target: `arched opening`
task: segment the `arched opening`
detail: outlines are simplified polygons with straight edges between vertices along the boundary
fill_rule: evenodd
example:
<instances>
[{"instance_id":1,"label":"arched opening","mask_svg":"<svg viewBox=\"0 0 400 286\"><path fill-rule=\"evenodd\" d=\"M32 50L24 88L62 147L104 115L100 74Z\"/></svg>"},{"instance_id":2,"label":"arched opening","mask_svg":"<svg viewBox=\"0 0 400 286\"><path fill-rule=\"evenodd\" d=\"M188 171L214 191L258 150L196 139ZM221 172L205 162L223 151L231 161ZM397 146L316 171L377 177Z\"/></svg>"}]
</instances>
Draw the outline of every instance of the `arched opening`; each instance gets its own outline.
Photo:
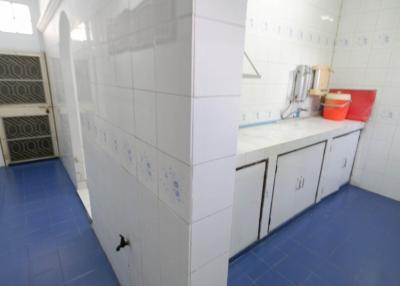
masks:
<instances>
[{"instance_id":1,"label":"arched opening","mask_svg":"<svg viewBox=\"0 0 400 286\"><path fill-rule=\"evenodd\" d=\"M71 51L71 27L66 13L62 12L60 16L59 27L59 45L60 65L62 86L64 87L63 94L63 98L60 105L60 120L63 127L59 136L63 137L64 146L60 150L61 157L68 172L77 189L79 195L89 214L91 213L89 195L86 182L86 173L81 126L79 102L78 98L75 69Z\"/></svg>"}]
</instances>

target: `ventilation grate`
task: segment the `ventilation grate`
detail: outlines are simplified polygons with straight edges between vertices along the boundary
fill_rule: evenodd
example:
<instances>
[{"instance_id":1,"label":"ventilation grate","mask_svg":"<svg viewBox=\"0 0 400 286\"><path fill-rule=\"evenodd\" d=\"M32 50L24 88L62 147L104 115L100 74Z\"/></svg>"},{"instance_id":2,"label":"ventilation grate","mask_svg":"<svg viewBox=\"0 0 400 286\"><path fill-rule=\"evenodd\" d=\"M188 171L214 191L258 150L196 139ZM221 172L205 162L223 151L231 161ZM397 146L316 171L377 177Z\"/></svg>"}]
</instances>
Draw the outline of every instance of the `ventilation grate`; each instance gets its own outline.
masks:
<instances>
[{"instance_id":1,"label":"ventilation grate","mask_svg":"<svg viewBox=\"0 0 400 286\"><path fill-rule=\"evenodd\" d=\"M10 156L11 162L15 162L54 156L54 152L50 125L48 116L25 116L23 117L15 117L3 118L3 123Z\"/></svg>"},{"instance_id":2,"label":"ventilation grate","mask_svg":"<svg viewBox=\"0 0 400 286\"><path fill-rule=\"evenodd\" d=\"M42 75L40 63L40 58L33 56L8 55L7 55L3 54L0 57L0 79L13 79L38 80L42 80Z\"/></svg>"},{"instance_id":3,"label":"ventilation grate","mask_svg":"<svg viewBox=\"0 0 400 286\"><path fill-rule=\"evenodd\" d=\"M46 103L46 100L44 90L43 83L38 81L0 81L0 104L23 104L42 103Z\"/></svg>"},{"instance_id":4,"label":"ventilation grate","mask_svg":"<svg viewBox=\"0 0 400 286\"><path fill-rule=\"evenodd\" d=\"M6 134L7 140L27 138L34 137L51 136L51 132L50 127L48 116L28 116L24 117L11 117L3 119L5 132Z\"/></svg>"},{"instance_id":5,"label":"ventilation grate","mask_svg":"<svg viewBox=\"0 0 400 286\"><path fill-rule=\"evenodd\" d=\"M50 157L54 156L53 146L51 137L47 137L43 138L37 138L27 139L8 141L8 146L10 154L10 158L12 162L24 161L34 159Z\"/></svg>"}]
</instances>

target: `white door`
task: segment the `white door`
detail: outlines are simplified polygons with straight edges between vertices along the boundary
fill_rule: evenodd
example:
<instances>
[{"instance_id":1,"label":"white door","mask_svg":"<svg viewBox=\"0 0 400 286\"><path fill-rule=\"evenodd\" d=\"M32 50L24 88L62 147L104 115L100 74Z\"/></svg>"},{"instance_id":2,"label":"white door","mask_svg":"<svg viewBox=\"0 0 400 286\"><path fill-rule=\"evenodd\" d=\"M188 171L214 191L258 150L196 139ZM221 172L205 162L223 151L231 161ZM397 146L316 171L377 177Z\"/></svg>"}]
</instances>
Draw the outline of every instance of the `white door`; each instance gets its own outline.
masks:
<instances>
[{"instance_id":1,"label":"white door","mask_svg":"<svg viewBox=\"0 0 400 286\"><path fill-rule=\"evenodd\" d=\"M279 156L277 163L277 170L276 174L272 201L271 216L271 220L269 230L272 230L285 222L308 207L315 203L325 146L325 143L321 143L294 152Z\"/></svg>"},{"instance_id":2,"label":"white door","mask_svg":"<svg viewBox=\"0 0 400 286\"><path fill-rule=\"evenodd\" d=\"M5 164L15 163L54 157L58 155L58 151L53 113L47 76L47 72L43 54L15 54L0 53L0 140L4 155Z\"/></svg>"},{"instance_id":3,"label":"white door","mask_svg":"<svg viewBox=\"0 0 400 286\"><path fill-rule=\"evenodd\" d=\"M351 173L360 135L360 131L358 131L350 134L333 139L331 146L329 149L329 153L327 157L326 168L324 171L324 182L321 188L321 197L325 197L337 191L340 187L349 182Z\"/></svg>"},{"instance_id":4,"label":"white door","mask_svg":"<svg viewBox=\"0 0 400 286\"><path fill-rule=\"evenodd\" d=\"M236 179L234 196L231 241L230 255L233 256L254 242L258 239L261 205L265 184L266 161L239 169L236 173Z\"/></svg>"}]
</instances>

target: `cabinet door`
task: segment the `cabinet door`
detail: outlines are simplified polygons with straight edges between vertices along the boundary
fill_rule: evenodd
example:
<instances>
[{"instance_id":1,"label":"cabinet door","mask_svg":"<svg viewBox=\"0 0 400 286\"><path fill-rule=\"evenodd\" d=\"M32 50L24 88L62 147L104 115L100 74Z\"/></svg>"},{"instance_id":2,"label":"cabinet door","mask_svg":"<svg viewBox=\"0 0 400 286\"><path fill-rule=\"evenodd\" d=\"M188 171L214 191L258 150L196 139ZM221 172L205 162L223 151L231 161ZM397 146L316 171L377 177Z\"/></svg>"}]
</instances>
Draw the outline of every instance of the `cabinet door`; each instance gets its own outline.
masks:
<instances>
[{"instance_id":1,"label":"cabinet door","mask_svg":"<svg viewBox=\"0 0 400 286\"><path fill-rule=\"evenodd\" d=\"M343 141L341 142L342 146L346 146L345 149L344 153L345 155L342 162L343 162L341 171L340 182L340 186L342 186L350 181L350 178L357 149L360 135L360 131L357 132L335 139L339 145L339 140Z\"/></svg>"},{"instance_id":2,"label":"cabinet door","mask_svg":"<svg viewBox=\"0 0 400 286\"><path fill-rule=\"evenodd\" d=\"M258 236L260 215L262 196L263 196L264 180L266 168L266 162L260 163L239 169L236 173L236 180L234 196L231 241L230 255L233 256L257 240Z\"/></svg>"},{"instance_id":3,"label":"cabinet door","mask_svg":"<svg viewBox=\"0 0 400 286\"><path fill-rule=\"evenodd\" d=\"M322 197L325 197L333 193L338 190L341 186L347 183L350 179L350 177L356 152L360 134L360 131L358 131L353 133L333 139L326 162L327 166L324 172L324 182L322 190Z\"/></svg>"},{"instance_id":4,"label":"cabinet door","mask_svg":"<svg viewBox=\"0 0 400 286\"><path fill-rule=\"evenodd\" d=\"M270 230L274 229L308 207L315 203L316 194L318 186L324 151L325 143L321 143L291 153L279 156L277 163L277 170L275 178L274 193L273 192L271 215Z\"/></svg>"}]
</instances>

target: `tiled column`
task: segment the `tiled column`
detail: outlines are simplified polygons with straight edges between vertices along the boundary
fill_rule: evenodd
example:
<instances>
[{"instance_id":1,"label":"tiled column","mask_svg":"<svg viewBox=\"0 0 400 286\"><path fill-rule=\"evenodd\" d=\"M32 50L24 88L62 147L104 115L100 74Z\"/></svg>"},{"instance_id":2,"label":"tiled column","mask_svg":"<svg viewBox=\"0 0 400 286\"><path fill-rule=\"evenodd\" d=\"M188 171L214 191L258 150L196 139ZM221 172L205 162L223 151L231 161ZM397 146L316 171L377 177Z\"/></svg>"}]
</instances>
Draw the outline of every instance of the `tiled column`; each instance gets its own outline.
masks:
<instances>
[{"instance_id":1,"label":"tiled column","mask_svg":"<svg viewBox=\"0 0 400 286\"><path fill-rule=\"evenodd\" d=\"M244 40L244 23L246 0L148 0L84 1L63 1L43 34L48 54L58 58L59 32L59 13L64 10L72 24L71 31L75 31L74 37L81 35L83 27L89 30L88 35L72 42L72 56L78 76L77 84L89 189L92 205L94 229L120 281L122 286L226 286L235 168L236 135L239 116L239 100ZM116 247L120 240L119 233L129 240L130 245L117 252ZM55 88L53 94L64 101L66 95ZM56 72L52 66L50 72Z\"/></svg>"},{"instance_id":2,"label":"tiled column","mask_svg":"<svg viewBox=\"0 0 400 286\"><path fill-rule=\"evenodd\" d=\"M190 265L191 277L191 286L222 286L227 284L227 274L230 243L235 170L236 139L239 119L239 110L246 9L247 0L203 0L195 2L194 13L193 81L192 142L192 200Z\"/></svg>"}]
</instances>

